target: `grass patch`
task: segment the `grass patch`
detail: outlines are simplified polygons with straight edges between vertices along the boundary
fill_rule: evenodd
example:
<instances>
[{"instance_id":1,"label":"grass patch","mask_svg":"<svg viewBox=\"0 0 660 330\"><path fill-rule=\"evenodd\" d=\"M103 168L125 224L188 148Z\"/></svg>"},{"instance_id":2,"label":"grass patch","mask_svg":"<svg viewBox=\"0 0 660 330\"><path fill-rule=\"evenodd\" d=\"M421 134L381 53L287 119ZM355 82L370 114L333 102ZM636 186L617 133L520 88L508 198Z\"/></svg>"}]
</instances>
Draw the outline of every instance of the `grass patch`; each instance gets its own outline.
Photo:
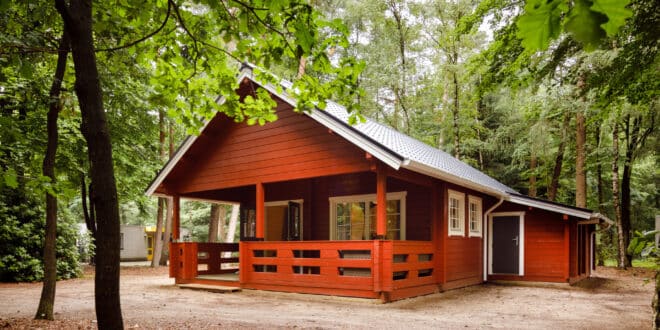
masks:
<instances>
[{"instance_id":1,"label":"grass patch","mask_svg":"<svg viewBox=\"0 0 660 330\"><path fill-rule=\"evenodd\" d=\"M635 267L640 268L657 269L658 265L655 261L651 260L641 259L642 260L637 259L633 259L632 262L632 266ZM604 261L604 265L610 267L616 267L618 262L614 259L607 259Z\"/></svg>"}]
</instances>

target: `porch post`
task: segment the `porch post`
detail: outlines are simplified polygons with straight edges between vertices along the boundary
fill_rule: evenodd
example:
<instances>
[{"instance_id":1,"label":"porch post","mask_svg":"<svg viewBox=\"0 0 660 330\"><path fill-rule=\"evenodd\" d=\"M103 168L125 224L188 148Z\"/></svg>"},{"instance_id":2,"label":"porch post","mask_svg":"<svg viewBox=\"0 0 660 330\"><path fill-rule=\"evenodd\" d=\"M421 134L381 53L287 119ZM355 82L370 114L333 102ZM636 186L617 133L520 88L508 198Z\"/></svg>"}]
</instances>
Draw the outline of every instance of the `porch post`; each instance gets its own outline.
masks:
<instances>
[{"instance_id":1,"label":"porch post","mask_svg":"<svg viewBox=\"0 0 660 330\"><path fill-rule=\"evenodd\" d=\"M380 163L377 167L377 176L376 199L377 203L376 210L376 235L378 239L383 239L386 237L387 225L387 216L386 209L387 205L386 194L386 178L387 180L386 170Z\"/></svg>"},{"instance_id":2,"label":"porch post","mask_svg":"<svg viewBox=\"0 0 660 330\"><path fill-rule=\"evenodd\" d=\"M177 242L180 241L180 198L178 195L174 195L171 200L172 204L172 224L171 226L173 241Z\"/></svg>"},{"instance_id":3,"label":"porch post","mask_svg":"<svg viewBox=\"0 0 660 330\"><path fill-rule=\"evenodd\" d=\"M259 182L256 185L256 231L255 235L257 239L264 239L264 233L265 211L264 206L265 200L265 196L263 183Z\"/></svg>"}]
</instances>

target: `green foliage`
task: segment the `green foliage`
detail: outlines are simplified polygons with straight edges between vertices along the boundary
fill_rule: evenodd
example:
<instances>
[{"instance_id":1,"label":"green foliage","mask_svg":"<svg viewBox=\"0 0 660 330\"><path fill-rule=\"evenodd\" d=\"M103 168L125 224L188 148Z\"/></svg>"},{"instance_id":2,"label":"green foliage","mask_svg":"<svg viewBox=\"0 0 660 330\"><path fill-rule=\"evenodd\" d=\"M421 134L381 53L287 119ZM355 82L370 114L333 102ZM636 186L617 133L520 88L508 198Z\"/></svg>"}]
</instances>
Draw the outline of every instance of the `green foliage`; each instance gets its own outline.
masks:
<instances>
[{"instance_id":1,"label":"green foliage","mask_svg":"<svg viewBox=\"0 0 660 330\"><path fill-rule=\"evenodd\" d=\"M45 213L42 203L28 192L5 188L1 190L0 199L0 223L0 281L21 282L39 281L43 276L43 267L41 258L43 251L43 244L45 227ZM77 236L77 227L70 217L60 219L58 226L58 238L56 248L58 261L57 268L58 279L74 278L80 275L76 244Z\"/></svg>"},{"instance_id":2,"label":"green foliage","mask_svg":"<svg viewBox=\"0 0 660 330\"><path fill-rule=\"evenodd\" d=\"M639 258L649 260L658 260L659 257L657 248L655 246L655 235L659 232L655 231L649 231L643 232L635 230L629 244L627 248L627 252L635 258Z\"/></svg>"},{"instance_id":3,"label":"green foliage","mask_svg":"<svg viewBox=\"0 0 660 330\"><path fill-rule=\"evenodd\" d=\"M563 31L568 33L576 40L582 43L585 49L592 50L596 48L603 42L605 38L614 36L625 23L626 19L632 16L632 11L626 8L631 0L579 0L575 1L561 0L528 0L524 8L524 12L517 23L518 35L522 40L522 45L530 52L547 49L551 41L557 39Z\"/></svg>"}]
</instances>

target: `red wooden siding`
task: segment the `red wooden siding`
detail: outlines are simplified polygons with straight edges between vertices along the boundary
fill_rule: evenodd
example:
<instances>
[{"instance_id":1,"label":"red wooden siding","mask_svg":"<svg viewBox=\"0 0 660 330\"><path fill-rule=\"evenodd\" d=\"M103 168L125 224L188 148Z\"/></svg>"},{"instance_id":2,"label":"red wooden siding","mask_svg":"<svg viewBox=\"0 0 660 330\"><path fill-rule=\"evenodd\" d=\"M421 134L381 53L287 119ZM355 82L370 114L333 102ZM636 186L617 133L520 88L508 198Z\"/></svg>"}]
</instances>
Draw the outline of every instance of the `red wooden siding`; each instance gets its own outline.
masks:
<instances>
[{"instance_id":1,"label":"red wooden siding","mask_svg":"<svg viewBox=\"0 0 660 330\"><path fill-rule=\"evenodd\" d=\"M277 110L278 120L263 126L237 123L221 114L214 118L186 155L170 174L164 184L179 193L184 194L199 191L236 187L261 182L274 182L369 170L370 164L362 150L337 135L333 134L309 117L293 112L290 106L279 100Z\"/></svg>"},{"instance_id":2,"label":"red wooden siding","mask_svg":"<svg viewBox=\"0 0 660 330\"><path fill-rule=\"evenodd\" d=\"M525 246L524 276L490 276L494 279L507 279L554 282L566 282L566 267L569 267L570 276L576 276L577 266L577 224L574 218L564 219L562 214L505 202L493 212L502 212L521 211L525 212L524 218L525 232L524 242ZM569 226L570 238L569 245L565 240L565 226ZM570 250L568 254L566 250L568 246Z\"/></svg>"},{"instance_id":3,"label":"red wooden siding","mask_svg":"<svg viewBox=\"0 0 660 330\"><path fill-rule=\"evenodd\" d=\"M441 283L443 289L451 289L476 284L483 282L483 242L482 237L469 237L468 197L473 196L482 198L482 212L486 211L488 199L483 194L451 184L445 184L445 189L441 197L440 202L442 206L443 218L442 226L443 228L445 255L445 276ZM465 199L464 210L465 218L464 237L458 236L447 236L448 226L447 193L447 189L457 191L465 194Z\"/></svg>"}]
</instances>

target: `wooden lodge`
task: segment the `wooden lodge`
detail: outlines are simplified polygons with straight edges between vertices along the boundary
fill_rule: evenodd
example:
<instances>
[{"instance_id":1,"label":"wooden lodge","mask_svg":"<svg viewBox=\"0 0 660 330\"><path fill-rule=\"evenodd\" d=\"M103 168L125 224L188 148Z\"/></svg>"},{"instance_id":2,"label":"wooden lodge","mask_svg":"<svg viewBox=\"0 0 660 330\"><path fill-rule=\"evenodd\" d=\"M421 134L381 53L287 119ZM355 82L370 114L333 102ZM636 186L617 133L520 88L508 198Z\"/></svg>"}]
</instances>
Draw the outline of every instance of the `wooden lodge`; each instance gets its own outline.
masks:
<instances>
[{"instance_id":1,"label":"wooden lodge","mask_svg":"<svg viewBox=\"0 0 660 330\"><path fill-rule=\"evenodd\" d=\"M573 282L590 275L593 264L594 233L596 224L608 220L592 211L524 196L451 156L372 120L352 126L347 124L346 108L328 101L326 109L303 114L294 112L295 101L286 92L287 82L282 83L283 90L254 80L250 67L244 67L239 78L238 94L245 96L260 88L266 88L277 102L277 121L261 126L249 126L219 114L205 125L199 136L188 137L146 191L149 195L169 197L173 202L173 237L170 250L170 275L179 283L217 284L253 289L397 300L497 280ZM240 204L240 243L204 243L182 242L179 236L180 199L220 201Z\"/></svg>"}]
</instances>

